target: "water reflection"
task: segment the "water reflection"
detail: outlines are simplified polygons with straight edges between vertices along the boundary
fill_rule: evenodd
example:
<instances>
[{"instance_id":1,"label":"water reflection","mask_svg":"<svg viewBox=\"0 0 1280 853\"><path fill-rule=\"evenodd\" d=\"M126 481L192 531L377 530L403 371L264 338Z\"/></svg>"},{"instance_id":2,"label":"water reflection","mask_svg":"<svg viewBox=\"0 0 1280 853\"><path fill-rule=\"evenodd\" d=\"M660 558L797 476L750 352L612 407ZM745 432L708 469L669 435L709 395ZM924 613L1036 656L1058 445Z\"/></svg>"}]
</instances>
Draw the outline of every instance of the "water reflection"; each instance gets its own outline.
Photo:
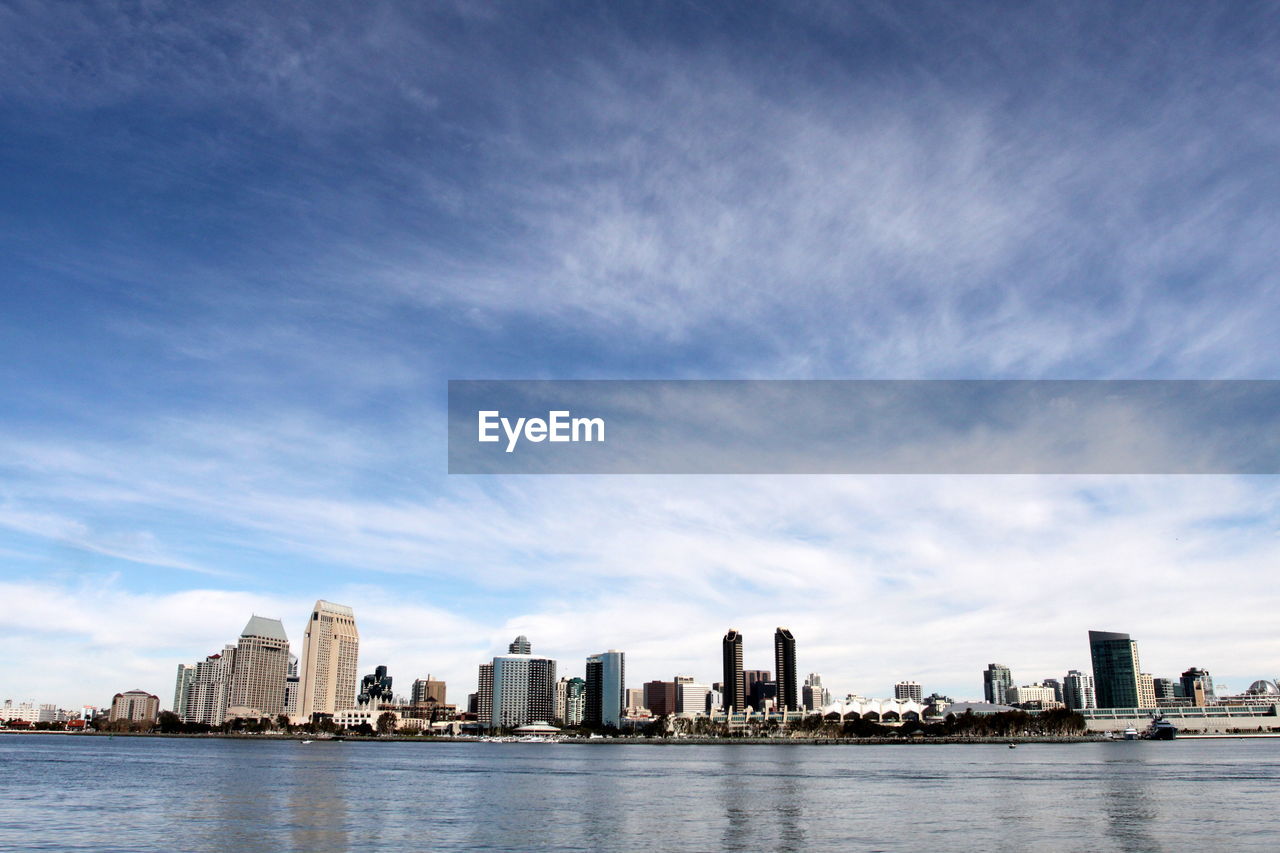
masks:
<instances>
[{"instance_id":1,"label":"water reflection","mask_svg":"<svg viewBox=\"0 0 1280 853\"><path fill-rule=\"evenodd\" d=\"M1107 820L1105 830L1106 834L1115 840L1122 851L1148 851L1158 849L1162 846L1151 831L1159 815L1159 805L1154 788L1160 777L1160 772L1148 766L1146 758L1150 753L1147 743L1127 742L1108 746L1117 754L1104 761L1101 777L1105 780L1102 807Z\"/></svg>"},{"instance_id":2,"label":"water reflection","mask_svg":"<svg viewBox=\"0 0 1280 853\"><path fill-rule=\"evenodd\" d=\"M298 850L325 850L350 849L352 840L347 829L349 823L348 804L359 788L348 781L347 759L350 754L345 743L315 742L311 744L298 744L293 754L282 757L282 764L289 769L284 783L287 815L283 828L289 837L291 848Z\"/></svg>"},{"instance_id":3,"label":"water reflection","mask_svg":"<svg viewBox=\"0 0 1280 853\"><path fill-rule=\"evenodd\" d=\"M805 778L805 764L800 750L793 746L760 747L762 746L720 746L724 759L719 775L716 791L723 820L720 842L723 849L750 849L763 848L786 851L799 849L805 843L805 787L811 786L812 780Z\"/></svg>"}]
</instances>

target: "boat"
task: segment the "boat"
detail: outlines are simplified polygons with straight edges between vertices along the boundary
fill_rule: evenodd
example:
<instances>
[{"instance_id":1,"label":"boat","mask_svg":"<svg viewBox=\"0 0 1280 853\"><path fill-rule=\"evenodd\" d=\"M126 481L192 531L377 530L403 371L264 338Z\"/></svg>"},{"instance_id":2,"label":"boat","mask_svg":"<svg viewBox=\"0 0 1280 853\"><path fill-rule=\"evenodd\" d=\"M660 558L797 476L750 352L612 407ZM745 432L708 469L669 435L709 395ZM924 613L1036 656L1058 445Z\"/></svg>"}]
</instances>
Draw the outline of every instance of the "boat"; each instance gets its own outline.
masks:
<instances>
[{"instance_id":1,"label":"boat","mask_svg":"<svg viewBox=\"0 0 1280 853\"><path fill-rule=\"evenodd\" d=\"M1012 742L1008 743L1008 748L1012 749L1016 749L1016 744Z\"/></svg>"},{"instance_id":2,"label":"boat","mask_svg":"<svg viewBox=\"0 0 1280 853\"><path fill-rule=\"evenodd\" d=\"M301 744L309 744L313 743L313 741L309 739L301 740Z\"/></svg>"},{"instance_id":3,"label":"boat","mask_svg":"<svg viewBox=\"0 0 1280 853\"><path fill-rule=\"evenodd\" d=\"M1133 727L1127 727L1123 733L1123 739L1128 740L1136 740L1138 736L1137 730Z\"/></svg>"},{"instance_id":4,"label":"boat","mask_svg":"<svg viewBox=\"0 0 1280 853\"><path fill-rule=\"evenodd\" d=\"M1178 730L1173 724L1162 718L1158 718L1153 720L1150 726L1143 734L1144 739L1157 740L1172 740L1176 738Z\"/></svg>"}]
</instances>

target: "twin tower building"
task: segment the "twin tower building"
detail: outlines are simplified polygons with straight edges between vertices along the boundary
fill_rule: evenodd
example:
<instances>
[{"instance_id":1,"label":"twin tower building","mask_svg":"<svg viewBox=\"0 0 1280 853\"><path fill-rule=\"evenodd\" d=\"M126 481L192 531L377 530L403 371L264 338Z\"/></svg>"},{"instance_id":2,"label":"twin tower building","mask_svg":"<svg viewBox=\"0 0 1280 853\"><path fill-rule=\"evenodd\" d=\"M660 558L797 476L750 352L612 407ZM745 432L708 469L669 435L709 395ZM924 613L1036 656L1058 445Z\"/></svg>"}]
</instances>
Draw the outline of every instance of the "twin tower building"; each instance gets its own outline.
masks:
<instances>
[{"instance_id":1,"label":"twin tower building","mask_svg":"<svg viewBox=\"0 0 1280 853\"><path fill-rule=\"evenodd\" d=\"M751 705L743 664L743 636L735 629L730 629L723 639L723 681L722 692L724 709L729 713L739 712ZM780 627L775 630L774 640L776 684L776 709L781 712L801 709L797 687L796 648L794 637L789 629Z\"/></svg>"},{"instance_id":2,"label":"twin tower building","mask_svg":"<svg viewBox=\"0 0 1280 853\"><path fill-rule=\"evenodd\" d=\"M253 615L236 643L194 665L179 664L173 709L183 721L217 726L230 719L286 716L297 721L310 720L315 713L331 715L356 706L359 636L353 611L350 607L321 600L316 603L305 628L301 659L293 657L282 621Z\"/></svg>"}]
</instances>

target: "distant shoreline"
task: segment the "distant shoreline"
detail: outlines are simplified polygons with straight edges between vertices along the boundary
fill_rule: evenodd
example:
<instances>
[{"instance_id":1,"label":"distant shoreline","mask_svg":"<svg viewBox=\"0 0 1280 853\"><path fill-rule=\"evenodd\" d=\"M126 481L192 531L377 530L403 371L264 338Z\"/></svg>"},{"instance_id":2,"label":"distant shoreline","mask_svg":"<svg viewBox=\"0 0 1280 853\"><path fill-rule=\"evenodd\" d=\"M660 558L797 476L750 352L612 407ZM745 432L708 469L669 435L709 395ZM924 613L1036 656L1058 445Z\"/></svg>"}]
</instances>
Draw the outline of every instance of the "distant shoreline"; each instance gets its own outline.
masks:
<instances>
[{"instance_id":1,"label":"distant shoreline","mask_svg":"<svg viewBox=\"0 0 1280 853\"><path fill-rule=\"evenodd\" d=\"M1054 736L976 737L943 736L930 738L816 738L812 737L740 738L646 738L642 737L596 738L571 738L547 742L565 745L636 745L657 746L734 745L820 745L824 746L869 745L970 744L1003 745L1012 744L1108 742L1107 738L1096 736ZM340 739L277 734L224 733L190 734L184 733L13 731L0 730L0 734L27 735L52 735L95 738L111 737L156 739L239 740L282 742L340 743L345 742L450 743L493 743L471 737L447 737L342 735Z\"/></svg>"},{"instance_id":2,"label":"distant shoreline","mask_svg":"<svg viewBox=\"0 0 1280 853\"><path fill-rule=\"evenodd\" d=\"M968 737L958 736L883 738L816 738L812 737L738 738L685 737L681 738L638 737L598 738L581 737L546 741L554 744L573 745L711 746L775 745L858 746L873 745L952 745L956 744L1009 745L1132 742L1119 738L1092 734L1079 736ZM0 730L1 735L53 735L80 738L114 738L217 740L246 740L250 741L332 743L354 742L375 743L414 743L429 744L456 743L467 744L496 742L472 737L449 737L344 735L334 738L276 734L226 733L189 734L185 733L29 731L24 730ZM1178 735L1177 740L1244 740L1280 738L1280 733L1251 733Z\"/></svg>"}]
</instances>

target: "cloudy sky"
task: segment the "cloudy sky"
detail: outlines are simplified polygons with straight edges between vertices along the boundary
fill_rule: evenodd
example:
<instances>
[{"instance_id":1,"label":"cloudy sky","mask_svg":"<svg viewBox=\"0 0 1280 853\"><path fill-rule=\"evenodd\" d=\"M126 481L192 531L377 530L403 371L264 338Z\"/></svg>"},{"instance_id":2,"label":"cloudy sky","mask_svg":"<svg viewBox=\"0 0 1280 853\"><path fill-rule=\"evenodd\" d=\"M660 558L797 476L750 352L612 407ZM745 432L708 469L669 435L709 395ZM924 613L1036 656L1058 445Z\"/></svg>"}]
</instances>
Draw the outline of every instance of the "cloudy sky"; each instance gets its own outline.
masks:
<instances>
[{"instance_id":1,"label":"cloudy sky","mask_svg":"<svg viewBox=\"0 0 1280 853\"><path fill-rule=\"evenodd\" d=\"M1168 678L1195 664L1235 689L1280 672L1279 489L1274 477L1183 476L448 476L447 379L947 378L1280 378L1279 311L1280 12L1265 4L744 4L52 3L0 3L0 643L0 698L80 705L138 686L171 699L174 669L231 643L252 613L281 618L296 646L315 598L353 605L362 631L361 670L387 663L400 688L429 673L448 681L454 702L475 688L476 665L522 632L573 675L590 652L625 649L630 685L683 673L718 681L720 635L731 626L744 632L747 667L771 668L773 627L793 628L801 672L819 671L838 694L884 695L899 678L962 697L979 696L986 663L1008 663L1021 684L1088 666L1087 629L1129 631L1147 671Z\"/></svg>"}]
</instances>

